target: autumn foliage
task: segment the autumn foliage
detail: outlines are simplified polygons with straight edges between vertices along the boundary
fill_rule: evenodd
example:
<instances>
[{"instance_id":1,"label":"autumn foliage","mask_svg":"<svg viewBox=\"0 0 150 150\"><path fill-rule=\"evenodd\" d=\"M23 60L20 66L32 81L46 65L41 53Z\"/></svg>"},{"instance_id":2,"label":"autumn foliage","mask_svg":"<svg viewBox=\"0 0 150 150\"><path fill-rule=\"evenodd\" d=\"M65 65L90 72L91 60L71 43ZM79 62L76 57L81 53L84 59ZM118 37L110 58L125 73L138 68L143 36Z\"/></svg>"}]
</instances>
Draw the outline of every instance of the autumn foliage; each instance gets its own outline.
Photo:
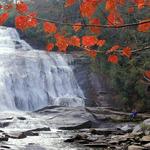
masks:
<instances>
[{"instance_id":1,"label":"autumn foliage","mask_svg":"<svg viewBox=\"0 0 150 150\"><path fill-rule=\"evenodd\" d=\"M55 42L48 42L46 48L48 51L52 51L54 47L57 47L60 52L66 52L68 47L71 46L82 48L85 52L87 54L94 58L96 58L98 52L106 54L108 58L108 62L115 64L119 63L119 57L125 57L129 59L132 57L132 48L127 45L126 47L123 47L118 44L115 44L106 51L101 51L101 47L104 47L107 42L105 39L99 39L98 37L105 28L116 28L116 30L121 27L125 27L128 26L123 18L121 13L118 11L118 7L126 5L127 1L125 0L70 0L66 0L64 5L65 9L71 8L74 4L78 3L80 4L79 8L80 14L84 21L85 19L89 21L86 25L85 22L65 23L61 24L61 23L49 20L46 20L46 18L38 18L38 14L35 12L31 12L28 4L22 0L21 0L16 3L18 4L9 3L4 5L0 5L0 9L4 11L0 16L0 25L2 25L6 22L9 17L9 13L12 10L16 10L15 23L17 29L24 31L30 28L36 28L41 21L43 25L43 32L45 32L46 37L53 37L55 40ZM150 6L149 0L131 0L131 6L127 10L128 14L134 13L136 7L139 11L143 9ZM66 36L65 33L66 31L61 30L59 26L59 30L57 25L66 26L64 25L71 26L73 31L76 33L82 30L82 28L88 28L89 32L86 32L84 36L80 37L76 36L77 35L71 36ZM150 22L149 18L144 18L144 19L136 23L136 27L139 32L150 32ZM100 18L93 17L100 5L105 6L103 11L101 12L106 14L105 19L107 20L107 24L101 24ZM93 49L93 46L97 46L97 49Z\"/></svg>"}]
</instances>

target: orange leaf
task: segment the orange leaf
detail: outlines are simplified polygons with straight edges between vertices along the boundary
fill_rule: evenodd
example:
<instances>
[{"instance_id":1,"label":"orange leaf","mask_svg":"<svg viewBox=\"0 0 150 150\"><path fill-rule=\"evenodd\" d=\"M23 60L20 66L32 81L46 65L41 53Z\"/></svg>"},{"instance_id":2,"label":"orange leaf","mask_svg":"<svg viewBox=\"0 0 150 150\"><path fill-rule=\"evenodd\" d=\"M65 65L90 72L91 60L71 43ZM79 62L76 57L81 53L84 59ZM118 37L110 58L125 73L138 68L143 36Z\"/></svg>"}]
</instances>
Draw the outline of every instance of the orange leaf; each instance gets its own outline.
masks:
<instances>
[{"instance_id":1,"label":"orange leaf","mask_svg":"<svg viewBox=\"0 0 150 150\"><path fill-rule=\"evenodd\" d=\"M54 49L54 44L52 43L48 43L48 46L47 44L46 48L48 51L52 51L53 47Z\"/></svg>"},{"instance_id":2,"label":"orange leaf","mask_svg":"<svg viewBox=\"0 0 150 150\"><path fill-rule=\"evenodd\" d=\"M110 55L108 58L108 62L110 62L114 64L117 64L118 62L118 56L116 55Z\"/></svg>"},{"instance_id":3,"label":"orange leaf","mask_svg":"<svg viewBox=\"0 0 150 150\"><path fill-rule=\"evenodd\" d=\"M111 49L106 52L106 54L117 51L118 48L119 50L120 46L118 45L114 45Z\"/></svg>"},{"instance_id":4,"label":"orange leaf","mask_svg":"<svg viewBox=\"0 0 150 150\"><path fill-rule=\"evenodd\" d=\"M116 9L116 0L106 0L106 10L111 11L115 9Z\"/></svg>"},{"instance_id":5,"label":"orange leaf","mask_svg":"<svg viewBox=\"0 0 150 150\"><path fill-rule=\"evenodd\" d=\"M73 26L74 31L77 32L81 29L81 23L79 22L80 23L75 23Z\"/></svg>"},{"instance_id":6,"label":"orange leaf","mask_svg":"<svg viewBox=\"0 0 150 150\"><path fill-rule=\"evenodd\" d=\"M72 36L70 39L69 44L73 46L80 47L80 38L79 38L76 36Z\"/></svg>"},{"instance_id":7,"label":"orange leaf","mask_svg":"<svg viewBox=\"0 0 150 150\"><path fill-rule=\"evenodd\" d=\"M144 8L145 4L145 0L134 0L138 7L138 9L140 9Z\"/></svg>"},{"instance_id":8,"label":"orange leaf","mask_svg":"<svg viewBox=\"0 0 150 150\"><path fill-rule=\"evenodd\" d=\"M100 19L99 18L95 18L90 20L90 24L96 25L100 25ZM91 32L96 33L94 34L99 34L100 32L100 27L96 27L92 26L94 27L90 27Z\"/></svg>"},{"instance_id":9,"label":"orange leaf","mask_svg":"<svg viewBox=\"0 0 150 150\"><path fill-rule=\"evenodd\" d=\"M111 11L111 12L107 18L108 20L108 24L111 25L119 26L124 24L124 21L119 12L115 11Z\"/></svg>"},{"instance_id":10,"label":"orange leaf","mask_svg":"<svg viewBox=\"0 0 150 150\"><path fill-rule=\"evenodd\" d=\"M130 14L134 12L134 7L130 7L129 9L128 7L128 13Z\"/></svg>"},{"instance_id":11,"label":"orange leaf","mask_svg":"<svg viewBox=\"0 0 150 150\"><path fill-rule=\"evenodd\" d=\"M12 4L7 4L5 5L4 6L4 10L10 10L14 7L13 6Z\"/></svg>"},{"instance_id":12,"label":"orange leaf","mask_svg":"<svg viewBox=\"0 0 150 150\"><path fill-rule=\"evenodd\" d=\"M97 43L98 46L102 47L106 42L106 40L99 40Z\"/></svg>"},{"instance_id":13,"label":"orange leaf","mask_svg":"<svg viewBox=\"0 0 150 150\"><path fill-rule=\"evenodd\" d=\"M97 38L94 36L83 36L82 39L82 44L85 46L92 46L96 44L97 42Z\"/></svg>"},{"instance_id":14,"label":"orange leaf","mask_svg":"<svg viewBox=\"0 0 150 150\"><path fill-rule=\"evenodd\" d=\"M2 13L4 14L0 14L0 25L2 25L6 22L9 17L9 14L7 13Z\"/></svg>"},{"instance_id":15,"label":"orange leaf","mask_svg":"<svg viewBox=\"0 0 150 150\"><path fill-rule=\"evenodd\" d=\"M65 7L69 7L73 5L74 3L75 5L76 0L66 0Z\"/></svg>"},{"instance_id":16,"label":"orange leaf","mask_svg":"<svg viewBox=\"0 0 150 150\"><path fill-rule=\"evenodd\" d=\"M144 73L146 77L150 79L150 70L146 71L144 72L146 73Z\"/></svg>"},{"instance_id":17,"label":"orange leaf","mask_svg":"<svg viewBox=\"0 0 150 150\"><path fill-rule=\"evenodd\" d=\"M23 31L29 28L36 27L38 23L37 20L38 19L33 18L35 14L36 13L31 13L27 16L22 16L24 15L20 16L17 16L15 19L15 24L16 28L22 30Z\"/></svg>"},{"instance_id":18,"label":"orange leaf","mask_svg":"<svg viewBox=\"0 0 150 150\"><path fill-rule=\"evenodd\" d=\"M117 3L121 5L124 5L126 0L117 0Z\"/></svg>"},{"instance_id":19,"label":"orange leaf","mask_svg":"<svg viewBox=\"0 0 150 150\"><path fill-rule=\"evenodd\" d=\"M27 4L25 2L21 1L20 1L16 4L16 8L18 12L22 13L26 13L28 10L29 9Z\"/></svg>"},{"instance_id":20,"label":"orange leaf","mask_svg":"<svg viewBox=\"0 0 150 150\"><path fill-rule=\"evenodd\" d=\"M57 28L55 24L53 23L48 22L44 22L43 26L44 30L44 32L50 34L51 33L55 33L57 30Z\"/></svg>"},{"instance_id":21,"label":"orange leaf","mask_svg":"<svg viewBox=\"0 0 150 150\"><path fill-rule=\"evenodd\" d=\"M56 45L58 48L60 52L66 52L67 48L69 44L68 39L64 37L64 36L57 33L58 34L55 34L56 41Z\"/></svg>"},{"instance_id":22,"label":"orange leaf","mask_svg":"<svg viewBox=\"0 0 150 150\"><path fill-rule=\"evenodd\" d=\"M150 23L148 22L149 23L140 24L138 27L138 31L143 32L148 32L150 29ZM146 20L145 19L145 21L146 21ZM141 22L142 22L142 21L141 20Z\"/></svg>"},{"instance_id":23,"label":"orange leaf","mask_svg":"<svg viewBox=\"0 0 150 150\"><path fill-rule=\"evenodd\" d=\"M132 53L131 50L131 48L129 47L127 47L123 49L122 55L127 57L130 58Z\"/></svg>"},{"instance_id":24,"label":"orange leaf","mask_svg":"<svg viewBox=\"0 0 150 150\"><path fill-rule=\"evenodd\" d=\"M15 19L15 25L17 29L24 31L26 28L27 30L27 16L17 16Z\"/></svg>"},{"instance_id":25,"label":"orange leaf","mask_svg":"<svg viewBox=\"0 0 150 150\"><path fill-rule=\"evenodd\" d=\"M89 18L95 13L98 6L98 4L103 0L84 0L80 5L80 12L83 17L85 17Z\"/></svg>"}]
</instances>

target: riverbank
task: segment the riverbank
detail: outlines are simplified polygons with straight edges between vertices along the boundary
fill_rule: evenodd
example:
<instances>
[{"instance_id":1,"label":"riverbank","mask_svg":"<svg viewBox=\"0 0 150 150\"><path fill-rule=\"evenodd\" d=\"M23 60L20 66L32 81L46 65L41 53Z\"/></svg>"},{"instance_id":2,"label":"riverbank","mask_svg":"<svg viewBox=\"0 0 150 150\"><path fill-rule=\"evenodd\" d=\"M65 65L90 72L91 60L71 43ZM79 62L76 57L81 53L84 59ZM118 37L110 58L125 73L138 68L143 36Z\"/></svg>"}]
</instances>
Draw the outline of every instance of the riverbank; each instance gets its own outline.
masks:
<instances>
[{"instance_id":1,"label":"riverbank","mask_svg":"<svg viewBox=\"0 0 150 150\"><path fill-rule=\"evenodd\" d=\"M150 114L139 114L135 120L129 120L128 113L124 113L111 110L107 108L97 107L90 107L84 108L82 107L72 108L56 106L48 106L44 108L34 112L1 112L0 117L1 149L28 150L66 150L81 150L112 149L119 149L123 150L127 149L131 145L142 145L146 149L145 145L150 143L149 138L149 131L150 120L146 121L146 127L142 123L146 119L150 118Z\"/></svg>"}]
</instances>

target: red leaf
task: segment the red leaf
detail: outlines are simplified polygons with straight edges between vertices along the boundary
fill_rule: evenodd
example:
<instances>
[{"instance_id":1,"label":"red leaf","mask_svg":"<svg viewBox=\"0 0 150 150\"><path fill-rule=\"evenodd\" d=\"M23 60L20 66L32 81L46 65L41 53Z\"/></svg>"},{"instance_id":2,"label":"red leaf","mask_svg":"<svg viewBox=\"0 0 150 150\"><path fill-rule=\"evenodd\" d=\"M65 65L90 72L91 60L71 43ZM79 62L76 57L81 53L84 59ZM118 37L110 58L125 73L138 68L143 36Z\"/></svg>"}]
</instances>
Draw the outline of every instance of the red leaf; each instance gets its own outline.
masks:
<instances>
[{"instance_id":1,"label":"red leaf","mask_svg":"<svg viewBox=\"0 0 150 150\"><path fill-rule=\"evenodd\" d=\"M66 52L67 48L69 44L68 39L64 37L64 36L57 33L58 34L55 34L56 41L56 45L58 48L60 52Z\"/></svg>"},{"instance_id":2,"label":"red leaf","mask_svg":"<svg viewBox=\"0 0 150 150\"><path fill-rule=\"evenodd\" d=\"M148 71L144 71L146 72L144 73L146 77L150 79L150 70L146 70Z\"/></svg>"},{"instance_id":3,"label":"red leaf","mask_svg":"<svg viewBox=\"0 0 150 150\"><path fill-rule=\"evenodd\" d=\"M98 46L102 47L106 42L106 40L99 40L97 43Z\"/></svg>"},{"instance_id":4,"label":"red leaf","mask_svg":"<svg viewBox=\"0 0 150 150\"><path fill-rule=\"evenodd\" d=\"M6 10L10 10L14 7L13 6L12 4L7 4L3 7L5 11Z\"/></svg>"},{"instance_id":5,"label":"red leaf","mask_svg":"<svg viewBox=\"0 0 150 150\"><path fill-rule=\"evenodd\" d=\"M100 25L100 19L99 18L95 18L93 19L92 19L88 22L90 22L90 24L96 25ZM91 32L96 33L94 34L99 34L101 30L100 31L100 27L90 27Z\"/></svg>"},{"instance_id":6,"label":"red leaf","mask_svg":"<svg viewBox=\"0 0 150 150\"><path fill-rule=\"evenodd\" d=\"M94 36L83 36L82 39L82 44L85 46L92 46L96 44L97 42L97 38Z\"/></svg>"},{"instance_id":7,"label":"red leaf","mask_svg":"<svg viewBox=\"0 0 150 150\"><path fill-rule=\"evenodd\" d=\"M106 10L111 11L115 9L116 9L116 0L106 0Z\"/></svg>"},{"instance_id":8,"label":"red leaf","mask_svg":"<svg viewBox=\"0 0 150 150\"><path fill-rule=\"evenodd\" d=\"M8 13L4 13L0 15L0 25L2 25L6 22L9 17L9 14Z\"/></svg>"},{"instance_id":9,"label":"red leaf","mask_svg":"<svg viewBox=\"0 0 150 150\"><path fill-rule=\"evenodd\" d=\"M98 4L103 0L84 0L80 5L80 11L82 16L85 17L89 18L95 13L98 6Z\"/></svg>"},{"instance_id":10,"label":"red leaf","mask_svg":"<svg viewBox=\"0 0 150 150\"><path fill-rule=\"evenodd\" d=\"M134 12L134 7L130 7L129 9L128 7L128 13L130 14Z\"/></svg>"},{"instance_id":11,"label":"red leaf","mask_svg":"<svg viewBox=\"0 0 150 150\"><path fill-rule=\"evenodd\" d=\"M28 10L29 9L27 4L25 2L21 1L16 4L16 8L19 13L26 13Z\"/></svg>"},{"instance_id":12,"label":"red leaf","mask_svg":"<svg viewBox=\"0 0 150 150\"><path fill-rule=\"evenodd\" d=\"M108 58L108 62L110 62L114 64L117 64L118 62L118 56L116 55L110 55Z\"/></svg>"},{"instance_id":13,"label":"red leaf","mask_svg":"<svg viewBox=\"0 0 150 150\"><path fill-rule=\"evenodd\" d=\"M80 47L80 38L79 38L76 36L72 36L69 41L69 44L73 46Z\"/></svg>"},{"instance_id":14,"label":"red leaf","mask_svg":"<svg viewBox=\"0 0 150 150\"><path fill-rule=\"evenodd\" d=\"M150 29L150 23L148 21L148 23L140 24L138 27L138 31L143 32L148 32ZM142 23L142 21L140 22ZM146 21L146 20L145 19L145 21Z\"/></svg>"},{"instance_id":15,"label":"red leaf","mask_svg":"<svg viewBox=\"0 0 150 150\"><path fill-rule=\"evenodd\" d=\"M66 0L65 7L69 7L73 5L74 3L75 5L76 0Z\"/></svg>"},{"instance_id":16,"label":"red leaf","mask_svg":"<svg viewBox=\"0 0 150 150\"><path fill-rule=\"evenodd\" d=\"M106 54L117 51L118 48L119 50L120 46L118 45L114 45L111 49L106 52Z\"/></svg>"},{"instance_id":17,"label":"red leaf","mask_svg":"<svg viewBox=\"0 0 150 150\"><path fill-rule=\"evenodd\" d=\"M15 19L15 24L16 28L22 30L23 32L26 28L27 30L27 16L17 16Z\"/></svg>"},{"instance_id":18,"label":"red leaf","mask_svg":"<svg viewBox=\"0 0 150 150\"><path fill-rule=\"evenodd\" d=\"M132 53L131 50L131 48L129 47L127 47L123 49L122 55L127 57L130 58Z\"/></svg>"},{"instance_id":19,"label":"red leaf","mask_svg":"<svg viewBox=\"0 0 150 150\"><path fill-rule=\"evenodd\" d=\"M145 4L145 0L134 0L138 7L138 9L142 9L143 8Z\"/></svg>"},{"instance_id":20,"label":"red leaf","mask_svg":"<svg viewBox=\"0 0 150 150\"><path fill-rule=\"evenodd\" d=\"M44 22L43 26L44 30L44 32L50 34L51 33L55 33L57 30L57 28L55 24L53 23L48 22Z\"/></svg>"},{"instance_id":21,"label":"red leaf","mask_svg":"<svg viewBox=\"0 0 150 150\"><path fill-rule=\"evenodd\" d=\"M111 11L111 12L107 18L108 20L108 24L111 25L119 26L124 24L124 21L119 12L115 11Z\"/></svg>"},{"instance_id":22,"label":"red leaf","mask_svg":"<svg viewBox=\"0 0 150 150\"><path fill-rule=\"evenodd\" d=\"M33 15L33 13L32 13L27 16L25 16L21 15L16 17L15 20L15 24L16 28L22 30L23 31L29 28L36 27L38 23L37 21L38 20L32 17Z\"/></svg>"},{"instance_id":23,"label":"red leaf","mask_svg":"<svg viewBox=\"0 0 150 150\"><path fill-rule=\"evenodd\" d=\"M81 29L81 26L82 28L80 21L79 23L75 23L73 26L74 31L77 32Z\"/></svg>"},{"instance_id":24,"label":"red leaf","mask_svg":"<svg viewBox=\"0 0 150 150\"><path fill-rule=\"evenodd\" d=\"M54 49L54 44L52 43L48 43L48 46L47 44L46 48L48 51L52 51L53 47Z\"/></svg>"}]
</instances>

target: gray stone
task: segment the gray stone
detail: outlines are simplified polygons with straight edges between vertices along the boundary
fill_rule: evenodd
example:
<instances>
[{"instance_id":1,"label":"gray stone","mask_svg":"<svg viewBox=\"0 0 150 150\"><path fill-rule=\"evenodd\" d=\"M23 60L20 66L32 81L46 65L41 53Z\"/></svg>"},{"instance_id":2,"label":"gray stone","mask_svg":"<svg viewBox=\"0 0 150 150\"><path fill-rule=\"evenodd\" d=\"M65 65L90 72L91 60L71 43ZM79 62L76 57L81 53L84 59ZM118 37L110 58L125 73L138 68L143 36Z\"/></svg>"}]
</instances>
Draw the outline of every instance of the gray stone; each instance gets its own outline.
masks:
<instances>
[{"instance_id":1,"label":"gray stone","mask_svg":"<svg viewBox=\"0 0 150 150\"><path fill-rule=\"evenodd\" d=\"M146 143L150 142L150 135L146 136L143 136L141 140L142 142Z\"/></svg>"},{"instance_id":2,"label":"gray stone","mask_svg":"<svg viewBox=\"0 0 150 150\"><path fill-rule=\"evenodd\" d=\"M150 143L148 143L144 145L144 147L150 149Z\"/></svg>"},{"instance_id":3,"label":"gray stone","mask_svg":"<svg viewBox=\"0 0 150 150\"><path fill-rule=\"evenodd\" d=\"M150 133L150 119L147 119L145 120L140 124L135 126L132 132L134 134L138 133L139 132L149 133L148 134Z\"/></svg>"},{"instance_id":4,"label":"gray stone","mask_svg":"<svg viewBox=\"0 0 150 150\"><path fill-rule=\"evenodd\" d=\"M144 150L144 147L135 145L130 145L129 147L128 145L128 150Z\"/></svg>"},{"instance_id":5,"label":"gray stone","mask_svg":"<svg viewBox=\"0 0 150 150\"><path fill-rule=\"evenodd\" d=\"M11 133L7 133L6 136L9 138L17 139L21 139L26 138L26 135L22 132L9 132Z\"/></svg>"},{"instance_id":6,"label":"gray stone","mask_svg":"<svg viewBox=\"0 0 150 150\"><path fill-rule=\"evenodd\" d=\"M132 126L131 128L128 124L120 128L122 131L127 132L131 132L132 130Z\"/></svg>"}]
</instances>

